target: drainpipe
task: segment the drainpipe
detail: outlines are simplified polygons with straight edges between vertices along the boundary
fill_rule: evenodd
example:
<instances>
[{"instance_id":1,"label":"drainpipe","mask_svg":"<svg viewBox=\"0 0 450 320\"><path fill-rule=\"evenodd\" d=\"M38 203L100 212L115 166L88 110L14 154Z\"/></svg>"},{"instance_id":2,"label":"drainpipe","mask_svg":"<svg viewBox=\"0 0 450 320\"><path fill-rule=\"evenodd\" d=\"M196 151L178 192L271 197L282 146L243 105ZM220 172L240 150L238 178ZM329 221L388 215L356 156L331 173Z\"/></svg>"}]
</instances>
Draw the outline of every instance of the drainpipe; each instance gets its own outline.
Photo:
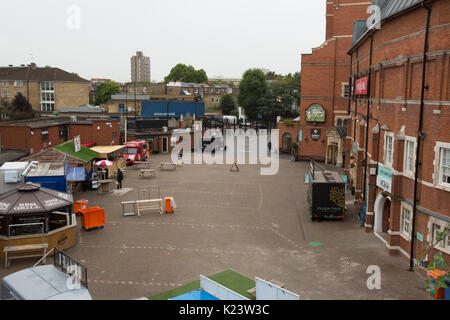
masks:
<instances>
[{"instance_id":1,"label":"drainpipe","mask_svg":"<svg viewBox=\"0 0 450 320\"><path fill-rule=\"evenodd\" d=\"M370 107L371 85L372 64L373 50L373 37L374 36L370 35L370 49L369 66L369 70L367 90L367 103L366 110L367 108L366 117L366 128L365 147L364 176L363 201L366 201L367 183L368 150L368 143L369 125ZM366 212L368 208L368 204L366 207Z\"/></svg>"},{"instance_id":2,"label":"drainpipe","mask_svg":"<svg viewBox=\"0 0 450 320\"><path fill-rule=\"evenodd\" d=\"M420 151L421 146L421 142L425 135L423 131L424 102L425 90L426 86L425 82L426 78L426 72L428 45L429 27L430 23L431 9L425 5L425 1L421 2L421 6L427 10L427 14L424 45L423 58L422 83L421 94L420 111L418 131L417 141L416 156L415 170L414 191L413 211L412 222L411 238L410 261L410 267L409 271L414 271L414 257L413 259L415 240L415 235L416 213L417 209L418 189Z\"/></svg>"},{"instance_id":3,"label":"drainpipe","mask_svg":"<svg viewBox=\"0 0 450 320\"><path fill-rule=\"evenodd\" d=\"M350 54L350 65L349 88L348 105L347 116L350 116L351 104L351 91L353 83L352 82L352 68L353 58L353 54Z\"/></svg>"}]
</instances>

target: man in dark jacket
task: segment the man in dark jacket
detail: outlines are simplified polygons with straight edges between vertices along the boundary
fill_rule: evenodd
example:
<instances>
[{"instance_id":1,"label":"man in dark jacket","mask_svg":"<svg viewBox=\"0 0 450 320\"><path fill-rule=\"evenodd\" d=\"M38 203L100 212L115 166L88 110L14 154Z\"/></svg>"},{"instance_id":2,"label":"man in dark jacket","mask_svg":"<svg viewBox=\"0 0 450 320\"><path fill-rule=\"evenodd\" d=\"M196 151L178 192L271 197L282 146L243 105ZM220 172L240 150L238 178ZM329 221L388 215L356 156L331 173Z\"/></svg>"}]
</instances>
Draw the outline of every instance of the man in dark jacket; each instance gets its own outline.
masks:
<instances>
[{"instance_id":1,"label":"man in dark jacket","mask_svg":"<svg viewBox=\"0 0 450 320\"><path fill-rule=\"evenodd\" d=\"M118 169L117 174L117 189L122 189L123 173L120 169Z\"/></svg>"}]
</instances>

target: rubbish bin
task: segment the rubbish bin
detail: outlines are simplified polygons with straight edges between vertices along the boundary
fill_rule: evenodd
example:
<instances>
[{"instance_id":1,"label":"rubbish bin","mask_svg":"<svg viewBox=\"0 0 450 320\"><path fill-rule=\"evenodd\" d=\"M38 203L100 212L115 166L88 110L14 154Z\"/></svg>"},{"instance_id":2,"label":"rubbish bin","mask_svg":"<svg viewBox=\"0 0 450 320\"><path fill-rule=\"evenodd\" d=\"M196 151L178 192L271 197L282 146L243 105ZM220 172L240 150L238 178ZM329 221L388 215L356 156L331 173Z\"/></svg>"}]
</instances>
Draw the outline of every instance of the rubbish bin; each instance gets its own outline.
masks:
<instances>
[{"instance_id":1,"label":"rubbish bin","mask_svg":"<svg viewBox=\"0 0 450 320\"><path fill-rule=\"evenodd\" d=\"M79 201L75 201L74 206L74 212L77 214L79 214L82 209L86 209L88 205L88 200L77 200Z\"/></svg>"},{"instance_id":2,"label":"rubbish bin","mask_svg":"<svg viewBox=\"0 0 450 320\"><path fill-rule=\"evenodd\" d=\"M80 211L82 215L81 220L81 221L83 229L88 230L99 227L103 229L105 224L105 210L99 207L92 207L90 208L83 209Z\"/></svg>"},{"instance_id":3,"label":"rubbish bin","mask_svg":"<svg viewBox=\"0 0 450 320\"><path fill-rule=\"evenodd\" d=\"M176 208L176 205L173 197L165 197L165 213L174 213L174 208Z\"/></svg>"}]
</instances>

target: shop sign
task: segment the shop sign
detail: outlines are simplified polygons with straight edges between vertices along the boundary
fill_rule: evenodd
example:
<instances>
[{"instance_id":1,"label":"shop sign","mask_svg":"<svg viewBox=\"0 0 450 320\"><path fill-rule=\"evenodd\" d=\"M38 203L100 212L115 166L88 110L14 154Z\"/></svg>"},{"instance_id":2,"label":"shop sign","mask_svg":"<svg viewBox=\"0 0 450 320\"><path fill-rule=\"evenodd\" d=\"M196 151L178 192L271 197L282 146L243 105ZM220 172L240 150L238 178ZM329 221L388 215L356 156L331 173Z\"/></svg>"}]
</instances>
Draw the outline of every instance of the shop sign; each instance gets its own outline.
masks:
<instances>
[{"instance_id":1,"label":"shop sign","mask_svg":"<svg viewBox=\"0 0 450 320\"><path fill-rule=\"evenodd\" d=\"M81 149L81 140L80 136L77 136L74 138L75 152L79 152Z\"/></svg>"},{"instance_id":2,"label":"shop sign","mask_svg":"<svg viewBox=\"0 0 450 320\"><path fill-rule=\"evenodd\" d=\"M417 236L416 236L419 241L422 242L423 242L423 235L421 233L417 232Z\"/></svg>"},{"instance_id":3,"label":"shop sign","mask_svg":"<svg viewBox=\"0 0 450 320\"><path fill-rule=\"evenodd\" d=\"M306 121L311 122L325 122L325 110L320 104L316 103L314 104L312 104L306 111Z\"/></svg>"},{"instance_id":4,"label":"shop sign","mask_svg":"<svg viewBox=\"0 0 450 320\"><path fill-rule=\"evenodd\" d=\"M368 77L362 77L364 78L357 79L355 85L356 88L355 93L357 95L367 95L368 91Z\"/></svg>"},{"instance_id":5,"label":"shop sign","mask_svg":"<svg viewBox=\"0 0 450 320\"><path fill-rule=\"evenodd\" d=\"M315 129L311 129L311 139L314 140L319 140L321 136L321 129L313 128Z\"/></svg>"},{"instance_id":6,"label":"shop sign","mask_svg":"<svg viewBox=\"0 0 450 320\"><path fill-rule=\"evenodd\" d=\"M386 168L380 164L379 164L377 180L376 185L385 191L386 191L390 193L392 189L392 170Z\"/></svg>"}]
</instances>

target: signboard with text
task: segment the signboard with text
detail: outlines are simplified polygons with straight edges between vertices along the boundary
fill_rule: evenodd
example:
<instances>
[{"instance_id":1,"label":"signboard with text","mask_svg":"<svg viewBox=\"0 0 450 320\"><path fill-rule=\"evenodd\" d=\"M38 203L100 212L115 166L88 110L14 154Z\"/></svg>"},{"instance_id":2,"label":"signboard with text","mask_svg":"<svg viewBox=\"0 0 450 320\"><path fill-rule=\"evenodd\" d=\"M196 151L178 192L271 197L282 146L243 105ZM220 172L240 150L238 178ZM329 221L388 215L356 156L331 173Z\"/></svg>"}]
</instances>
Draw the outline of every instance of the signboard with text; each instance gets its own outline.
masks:
<instances>
[{"instance_id":1,"label":"signboard with text","mask_svg":"<svg viewBox=\"0 0 450 320\"><path fill-rule=\"evenodd\" d=\"M74 138L75 152L79 152L81 149L81 140L80 136L77 136Z\"/></svg>"},{"instance_id":2,"label":"signboard with text","mask_svg":"<svg viewBox=\"0 0 450 320\"><path fill-rule=\"evenodd\" d=\"M376 184L379 187L385 191L389 192L389 194L392 190L392 175L393 173L391 169L386 168L380 164L379 163L378 174Z\"/></svg>"},{"instance_id":3,"label":"signboard with text","mask_svg":"<svg viewBox=\"0 0 450 320\"><path fill-rule=\"evenodd\" d=\"M311 122L325 122L325 109L319 104L317 103L313 103L306 111L306 121Z\"/></svg>"},{"instance_id":4,"label":"signboard with text","mask_svg":"<svg viewBox=\"0 0 450 320\"><path fill-rule=\"evenodd\" d=\"M368 77L362 77L364 78L357 79L355 85L355 94L358 95L367 95L368 91Z\"/></svg>"}]
</instances>

